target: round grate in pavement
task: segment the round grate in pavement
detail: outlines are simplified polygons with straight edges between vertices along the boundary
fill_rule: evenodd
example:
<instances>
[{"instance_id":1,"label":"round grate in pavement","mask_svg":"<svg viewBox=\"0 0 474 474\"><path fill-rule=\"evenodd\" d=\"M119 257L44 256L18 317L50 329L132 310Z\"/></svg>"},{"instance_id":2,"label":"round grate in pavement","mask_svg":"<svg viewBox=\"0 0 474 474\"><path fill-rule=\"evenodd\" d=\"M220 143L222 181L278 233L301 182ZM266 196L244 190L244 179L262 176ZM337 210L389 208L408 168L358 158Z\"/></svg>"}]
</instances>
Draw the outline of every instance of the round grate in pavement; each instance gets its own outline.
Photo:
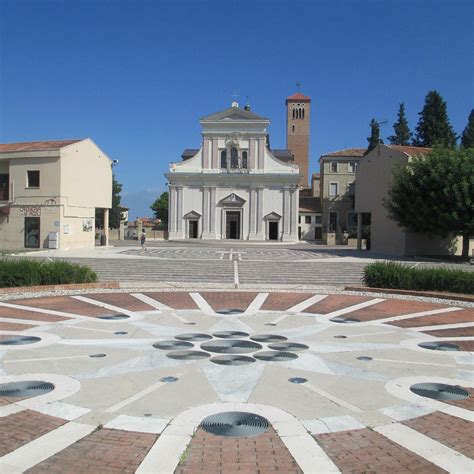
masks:
<instances>
[{"instance_id":1,"label":"round grate in pavement","mask_svg":"<svg viewBox=\"0 0 474 474\"><path fill-rule=\"evenodd\" d=\"M4 339L0 339L0 345L22 345L33 344L37 342L41 341L41 338L33 336L9 336Z\"/></svg>"},{"instance_id":2,"label":"round grate in pavement","mask_svg":"<svg viewBox=\"0 0 474 474\"><path fill-rule=\"evenodd\" d=\"M334 338L340 339L344 339L348 337L344 335L335 335Z\"/></svg>"},{"instance_id":3,"label":"round grate in pavement","mask_svg":"<svg viewBox=\"0 0 474 474\"><path fill-rule=\"evenodd\" d=\"M92 358L101 358L106 357L106 354L102 353L97 353L93 354L90 354L89 357Z\"/></svg>"},{"instance_id":4,"label":"round grate in pavement","mask_svg":"<svg viewBox=\"0 0 474 474\"><path fill-rule=\"evenodd\" d=\"M418 346L426 349L442 351L458 351L460 350L458 345L454 343L448 342L439 342L434 341L430 342L426 342L418 344Z\"/></svg>"},{"instance_id":5,"label":"round grate in pavement","mask_svg":"<svg viewBox=\"0 0 474 474\"><path fill-rule=\"evenodd\" d=\"M183 350L179 351L172 351L166 354L166 356L173 359L182 360L199 360L204 359L210 357L210 354L202 351L188 350Z\"/></svg>"},{"instance_id":6,"label":"round grate in pavement","mask_svg":"<svg viewBox=\"0 0 474 474\"><path fill-rule=\"evenodd\" d=\"M357 360L364 361L369 361L373 360L373 358L369 356L360 356L356 357Z\"/></svg>"},{"instance_id":7,"label":"round grate in pavement","mask_svg":"<svg viewBox=\"0 0 474 474\"><path fill-rule=\"evenodd\" d=\"M129 333L125 331L124 331L118 331L113 333L116 335L125 335Z\"/></svg>"},{"instance_id":8,"label":"round grate in pavement","mask_svg":"<svg viewBox=\"0 0 474 474\"><path fill-rule=\"evenodd\" d=\"M51 383L43 381L20 381L18 382L12 382L8 383L0 384L0 397L16 397L29 398L45 394L53 390L54 390L55 386Z\"/></svg>"},{"instance_id":9,"label":"round grate in pavement","mask_svg":"<svg viewBox=\"0 0 474 474\"><path fill-rule=\"evenodd\" d=\"M207 432L218 436L235 437L254 437L267 431L269 427L269 422L261 416L256 414L245 412L224 412L208 416L202 421L200 426Z\"/></svg>"},{"instance_id":10,"label":"round grate in pavement","mask_svg":"<svg viewBox=\"0 0 474 474\"><path fill-rule=\"evenodd\" d=\"M177 377L171 376L166 376L159 379L159 381L166 383L172 383L177 381L178 379Z\"/></svg>"},{"instance_id":11,"label":"round grate in pavement","mask_svg":"<svg viewBox=\"0 0 474 474\"><path fill-rule=\"evenodd\" d=\"M196 323L194 322L186 322L183 324L188 325L196 325Z\"/></svg>"},{"instance_id":12,"label":"round grate in pavement","mask_svg":"<svg viewBox=\"0 0 474 474\"><path fill-rule=\"evenodd\" d=\"M184 333L186 334L182 334L175 336L175 339L186 341L203 341L207 340L212 339L212 336L202 333Z\"/></svg>"},{"instance_id":13,"label":"round grate in pavement","mask_svg":"<svg viewBox=\"0 0 474 474\"><path fill-rule=\"evenodd\" d=\"M307 380L306 378L298 377L294 377L287 380L290 382L296 384L301 384L307 382Z\"/></svg>"},{"instance_id":14,"label":"round grate in pavement","mask_svg":"<svg viewBox=\"0 0 474 474\"><path fill-rule=\"evenodd\" d=\"M227 315L235 315L239 314L244 313L244 310L233 308L235 309L221 309L215 312L218 314Z\"/></svg>"},{"instance_id":15,"label":"round grate in pavement","mask_svg":"<svg viewBox=\"0 0 474 474\"><path fill-rule=\"evenodd\" d=\"M119 320L128 319L129 317L128 315L122 314L119 314L115 315L108 315L98 316L98 319L114 321Z\"/></svg>"},{"instance_id":16,"label":"round grate in pavement","mask_svg":"<svg viewBox=\"0 0 474 474\"><path fill-rule=\"evenodd\" d=\"M351 318L347 317L348 318L342 317L333 317L335 318L331 318L330 321L338 323L342 323L347 324L352 323L356 323L360 322L360 320L355 318Z\"/></svg>"},{"instance_id":17,"label":"round grate in pavement","mask_svg":"<svg viewBox=\"0 0 474 474\"><path fill-rule=\"evenodd\" d=\"M424 397L442 401L445 400L460 400L465 399L469 397L469 392L458 386L436 383L418 383L420 384L415 384L410 387L410 390L417 395Z\"/></svg>"},{"instance_id":18,"label":"round grate in pavement","mask_svg":"<svg viewBox=\"0 0 474 474\"><path fill-rule=\"evenodd\" d=\"M298 358L297 354L289 352L277 351L263 351L255 354L254 355L255 358L264 361L273 361L280 362L289 361Z\"/></svg>"},{"instance_id":19,"label":"round grate in pavement","mask_svg":"<svg viewBox=\"0 0 474 474\"><path fill-rule=\"evenodd\" d=\"M308 346L304 344L291 342L280 342L282 343L269 344L268 347L273 350L280 351L302 351L310 348Z\"/></svg>"},{"instance_id":20,"label":"round grate in pavement","mask_svg":"<svg viewBox=\"0 0 474 474\"><path fill-rule=\"evenodd\" d=\"M235 339L229 339L225 340L216 340L208 342L201 344L201 348L206 351L217 353L232 354L253 352L263 348L261 345L255 342L251 341Z\"/></svg>"},{"instance_id":21,"label":"round grate in pavement","mask_svg":"<svg viewBox=\"0 0 474 474\"><path fill-rule=\"evenodd\" d=\"M285 336L270 334L260 334L258 335L252 336L250 339L254 341L266 343L276 343L288 340Z\"/></svg>"},{"instance_id":22,"label":"round grate in pavement","mask_svg":"<svg viewBox=\"0 0 474 474\"><path fill-rule=\"evenodd\" d=\"M210 359L211 362L221 365L228 365L233 366L248 365L257 361L253 358L248 356L240 355L234 355L228 354L230 355L215 356Z\"/></svg>"},{"instance_id":23,"label":"round grate in pavement","mask_svg":"<svg viewBox=\"0 0 474 474\"><path fill-rule=\"evenodd\" d=\"M153 347L158 349L167 350L173 350L188 349L194 346L191 342L171 340L169 341L161 341L153 344Z\"/></svg>"},{"instance_id":24,"label":"round grate in pavement","mask_svg":"<svg viewBox=\"0 0 474 474\"><path fill-rule=\"evenodd\" d=\"M266 323L263 325L268 326L275 326L278 324L274 323Z\"/></svg>"},{"instance_id":25,"label":"round grate in pavement","mask_svg":"<svg viewBox=\"0 0 474 474\"><path fill-rule=\"evenodd\" d=\"M220 338L229 338L244 337L248 337L249 335L248 333L240 331L221 331L213 333L213 336Z\"/></svg>"}]
</instances>

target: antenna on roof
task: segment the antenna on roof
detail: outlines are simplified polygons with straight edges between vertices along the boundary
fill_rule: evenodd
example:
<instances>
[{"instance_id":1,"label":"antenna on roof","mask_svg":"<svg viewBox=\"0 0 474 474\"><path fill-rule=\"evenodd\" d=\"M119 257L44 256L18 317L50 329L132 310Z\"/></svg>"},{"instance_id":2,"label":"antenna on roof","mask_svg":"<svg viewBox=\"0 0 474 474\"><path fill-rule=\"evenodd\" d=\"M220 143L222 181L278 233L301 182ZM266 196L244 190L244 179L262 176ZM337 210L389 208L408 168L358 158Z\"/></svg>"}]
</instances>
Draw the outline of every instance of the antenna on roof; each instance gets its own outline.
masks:
<instances>
[{"instance_id":1,"label":"antenna on roof","mask_svg":"<svg viewBox=\"0 0 474 474\"><path fill-rule=\"evenodd\" d=\"M246 96L246 105L244 106L244 110L248 111L252 110L251 109L249 102L249 96Z\"/></svg>"},{"instance_id":2,"label":"antenna on roof","mask_svg":"<svg viewBox=\"0 0 474 474\"><path fill-rule=\"evenodd\" d=\"M300 92L300 88L301 84L298 80L296 83L297 89L298 94Z\"/></svg>"}]
</instances>

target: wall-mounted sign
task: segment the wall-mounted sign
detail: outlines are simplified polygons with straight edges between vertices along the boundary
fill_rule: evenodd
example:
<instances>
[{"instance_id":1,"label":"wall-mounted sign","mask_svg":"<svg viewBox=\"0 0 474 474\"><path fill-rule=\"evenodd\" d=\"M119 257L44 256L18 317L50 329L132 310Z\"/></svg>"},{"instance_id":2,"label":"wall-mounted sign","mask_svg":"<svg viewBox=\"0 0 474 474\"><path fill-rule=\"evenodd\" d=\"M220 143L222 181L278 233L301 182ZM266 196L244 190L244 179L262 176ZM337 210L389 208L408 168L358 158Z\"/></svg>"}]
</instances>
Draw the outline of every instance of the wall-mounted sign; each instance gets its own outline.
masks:
<instances>
[{"instance_id":1,"label":"wall-mounted sign","mask_svg":"<svg viewBox=\"0 0 474 474\"><path fill-rule=\"evenodd\" d=\"M60 221L56 221L58 220L54 221L54 225L55 227L59 227L60 225Z\"/></svg>"},{"instance_id":2,"label":"wall-mounted sign","mask_svg":"<svg viewBox=\"0 0 474 474\"><path fill-rule=\"evenodd\" d=\"M70 234L70 225L64 225L63 228L63 233L66 234Z\"/></svg>"},{"instance_id":3,"label":"wall-mounted sign","mask_svg":"<svg viewBox=\"0 0 474 474\"><path fill-rule=\"evenodd\" d=\"M20 207L20 215L27 217L40 217L41 215L41 207L39 206L24 206Z\"/></svg>"},{"instance_id":4,"label":"wall-mounted sign","mask_svg":"<svg viewBox=\"0 0 474 474\"><path fill-rule=\"evenodd\" d=\"M90 218L88 219L83 219L83 231L86 232L92 232L94 225L94 219Z\"/></svg>"}]
</instances>

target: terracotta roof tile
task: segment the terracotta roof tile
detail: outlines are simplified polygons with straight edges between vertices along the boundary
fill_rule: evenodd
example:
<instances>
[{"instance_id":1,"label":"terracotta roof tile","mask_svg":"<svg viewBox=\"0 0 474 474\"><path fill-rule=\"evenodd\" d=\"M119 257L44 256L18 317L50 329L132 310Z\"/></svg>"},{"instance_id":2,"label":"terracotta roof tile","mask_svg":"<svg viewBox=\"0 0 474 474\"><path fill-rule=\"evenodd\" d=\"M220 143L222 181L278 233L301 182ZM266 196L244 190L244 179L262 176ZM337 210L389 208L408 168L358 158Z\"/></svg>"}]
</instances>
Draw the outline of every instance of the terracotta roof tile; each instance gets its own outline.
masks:
<instances>
[{"instance_id":1,"label":"terracotta roof tile","mask_svg":"<svg viewBox=\"0 0 474 474\"><path fill-rule=\"evenodd\" d=\"M57 150L77 142L82 141L82 139L78 139L74 140L68 140L46 141L27 142L15 143L0 144L0 153L5 153L23 151L36 151Z\"/></svg>"},{"instance_id":2,"label":"terracotta roof tile","mask_svg":"<svg viewBox=\"0 0 474 474\"><path fill-rule=\"evenodd\" d=\"M425 155L429 153L432 149L431 148L423 147L408 146L392 145L386 145L389 147L393 149L401 151L411 156L416 155Z\"/></svg>"},{"instance_id":3,"label":"terracotta roof tile","mask_svg":"<svg viewBox=\"0 0 474 474\"><path fill-rule=\"evenodd\" d=\"M346 149L340 150L333 152L324 154L322 157L362 157L366 151L366 148L350 148Z\"/></svg>"},{"instance_id":4,"label":"terracotta roof tile","mask_svg":"<svg viewBox=\"0 0 474 474\"><path fill-rule=\"evenodd\" d=\"M289 101L310 102L311 100L311 98L302 94L298 92L290 96L286 99L287 103Z\"/></svg>"}]
</instances>

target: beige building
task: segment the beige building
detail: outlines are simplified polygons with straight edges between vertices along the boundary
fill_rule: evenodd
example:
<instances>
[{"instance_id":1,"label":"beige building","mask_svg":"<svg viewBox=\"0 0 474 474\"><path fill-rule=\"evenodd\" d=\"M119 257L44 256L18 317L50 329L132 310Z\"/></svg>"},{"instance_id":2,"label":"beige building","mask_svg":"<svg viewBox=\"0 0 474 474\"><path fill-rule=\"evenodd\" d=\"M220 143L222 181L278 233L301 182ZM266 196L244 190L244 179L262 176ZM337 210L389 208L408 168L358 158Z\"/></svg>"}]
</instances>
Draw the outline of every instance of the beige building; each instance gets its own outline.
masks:
<instances>
[{"instance_id":1,"label":"beige building","mask_svg":"<svg viewBox=\"0 0 474 474\"><path fill-rule=\"evenodd\" d=\"M407 146L380 145L360 159L357 172L357 182L355 194L355 209L358 214L358 240L361 236L362 213L370 214L371 250L378 253L402 256L451 254L455 253L459 254L461 249L461 241L455 238L445 239L406 231L399 227L396 222L390 219L383 203L388 196L388 192L394 167L406 165L414 155L426 155L431 149Z\"/></svg>"},{"instance_id":2,"label":"beige building","mask_svg":"<svg viewBox=\"0 0 474 474\"><path fill-rule=\"evenodd\" d=\"M93 247L95 243L95 208L104 208L104 227L108 230L108 210L111 206L112 180L111 159L90 139L83 140L69 140L0 144L0 246L4 249L39 248L74 248Z\"/></svg>"},{"instance_id":3,"label":"beige building","mask_svg":"<svg viewBox=\"0 0 474 474\"><path fill-rule=\"evenodd\" d=\"M323 225L323 241L330 245L346 243L346 236L352 231L356 232L357 224L356 215L354 209L355 182L358 163L366 149L362 148L350 148L322 155L319 160L320 166L320 189Z\"/></svg>"}]
</instances>

